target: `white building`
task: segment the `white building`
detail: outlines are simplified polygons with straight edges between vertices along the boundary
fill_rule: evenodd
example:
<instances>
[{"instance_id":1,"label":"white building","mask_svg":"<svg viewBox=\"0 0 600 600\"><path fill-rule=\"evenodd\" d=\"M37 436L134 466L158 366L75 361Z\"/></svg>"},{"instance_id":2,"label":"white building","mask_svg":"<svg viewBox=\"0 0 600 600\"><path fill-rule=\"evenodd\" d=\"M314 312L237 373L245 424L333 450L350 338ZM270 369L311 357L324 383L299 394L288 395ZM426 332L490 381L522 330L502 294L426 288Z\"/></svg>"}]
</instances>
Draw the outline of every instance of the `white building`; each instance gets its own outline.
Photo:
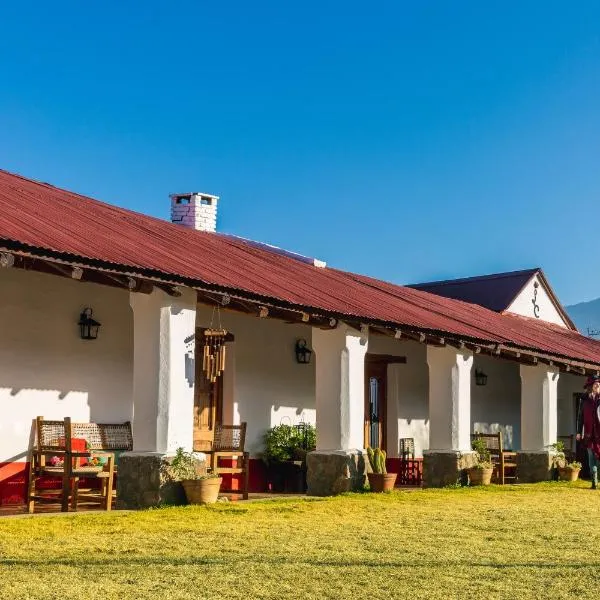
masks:
<instances>
[{"instance_id":1,"label":"white building","mask_svg":"<svg viewBox=\"0 0 600 600\"><path fill-rule=\"evenodd\" d=\"M470 455L470 434L475 431L503 431L506 444L536 462L540 479L548 474L548 445L574 430L574 393L581 391L584 374L600 370L600 343L578 334L539 269L531 271L500 308L475 299L465 303L433 283L429 292L395 285L327 267L324 263L265 245L214 232L218 197L199 192L171 196L174 224L112 206L0 170L0 503L22 499L34 417L133 423L134 452L167 454L179 447L203 449L211 435L212 415L228 423L247 422L253 488L260 488L261 436L273 424L316 422L318 449L312 466L339 456L340 471L331 476L332 491L367 444L386 447L392 467L402 438L414 438L417 456L423 458L425 485L440 485L454 481ZM217 325L218 318L228 333L226 370L214 385L207 382L196 356L203 329ZM77 322L86 307L101 324L97 340L81 340ZM298 364L294 354L299 339L315 352L310 365ZM475 372L487 375L486 386L475 385ZM447 465L439 476L440 461Z\"/></svg>"}]
</instances>

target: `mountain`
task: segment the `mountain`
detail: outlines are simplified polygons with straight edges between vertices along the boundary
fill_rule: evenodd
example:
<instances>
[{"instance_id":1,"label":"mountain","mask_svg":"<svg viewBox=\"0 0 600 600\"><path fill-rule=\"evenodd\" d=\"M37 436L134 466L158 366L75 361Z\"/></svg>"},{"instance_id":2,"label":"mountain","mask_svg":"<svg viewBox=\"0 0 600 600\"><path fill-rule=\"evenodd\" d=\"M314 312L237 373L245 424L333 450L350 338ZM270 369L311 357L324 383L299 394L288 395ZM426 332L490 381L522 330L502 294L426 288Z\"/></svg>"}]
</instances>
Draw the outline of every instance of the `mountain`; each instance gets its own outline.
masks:
<instances>
[{"instance_id":1,"label":"mountain","mask_svg":"<svg viewBox=\"0 0 600 600\"><path fill-rule=\"evenodd\" d=\"M566 311L574 322L581 333L585 335L589 335L589 332L598 332L600 335L600 298L588 302L584 302L565 307Z\"/></svg>"}]
</instances>

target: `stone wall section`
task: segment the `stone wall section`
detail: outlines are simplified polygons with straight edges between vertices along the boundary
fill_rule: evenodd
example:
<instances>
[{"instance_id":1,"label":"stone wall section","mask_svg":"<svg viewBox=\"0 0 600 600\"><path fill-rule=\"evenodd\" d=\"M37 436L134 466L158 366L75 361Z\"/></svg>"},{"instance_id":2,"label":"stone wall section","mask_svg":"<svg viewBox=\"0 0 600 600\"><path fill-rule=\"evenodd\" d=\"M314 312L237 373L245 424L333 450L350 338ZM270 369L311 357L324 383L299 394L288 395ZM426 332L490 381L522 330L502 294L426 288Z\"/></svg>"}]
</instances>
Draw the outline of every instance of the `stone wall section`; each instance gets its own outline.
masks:
<instances>
[{"instance_id":1,"label":"stone wall section","mask_svg":"<svg viewBox=\"0 0 600 600\"><path fill-rule=\"evenodd\" d=\"M476 464L477 461L475 452L445 451L425 451L423 462L423 487L442 487L458 485L466 485L468 482L467 470Z\"/></svg>"}]
</instances>

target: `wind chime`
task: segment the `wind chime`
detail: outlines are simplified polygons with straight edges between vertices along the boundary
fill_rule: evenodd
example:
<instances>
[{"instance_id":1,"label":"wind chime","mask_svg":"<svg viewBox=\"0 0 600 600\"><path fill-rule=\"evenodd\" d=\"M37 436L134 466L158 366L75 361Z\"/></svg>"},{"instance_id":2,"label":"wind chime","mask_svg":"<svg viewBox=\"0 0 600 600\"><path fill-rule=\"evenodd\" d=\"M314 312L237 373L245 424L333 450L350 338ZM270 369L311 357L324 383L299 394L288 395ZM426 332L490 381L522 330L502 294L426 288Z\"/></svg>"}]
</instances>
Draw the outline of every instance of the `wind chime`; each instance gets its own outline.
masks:
<instances>
[{"instance_id":1,"label":"wind chime","mask_svg":"<svg viewBox=\"0 0 600 600\"><path fill-rule=\"evenodd\" d=\"M204 333L203 364L203 369L207 378L211 383L215 383L217 379L223 372L225 368L227 330L223 329L220 320L220 312L217 306L218 324L218 328L213 328L214 312L213 308L213 316L211 319L211 326Z\"/></svg>"}]
</instances>

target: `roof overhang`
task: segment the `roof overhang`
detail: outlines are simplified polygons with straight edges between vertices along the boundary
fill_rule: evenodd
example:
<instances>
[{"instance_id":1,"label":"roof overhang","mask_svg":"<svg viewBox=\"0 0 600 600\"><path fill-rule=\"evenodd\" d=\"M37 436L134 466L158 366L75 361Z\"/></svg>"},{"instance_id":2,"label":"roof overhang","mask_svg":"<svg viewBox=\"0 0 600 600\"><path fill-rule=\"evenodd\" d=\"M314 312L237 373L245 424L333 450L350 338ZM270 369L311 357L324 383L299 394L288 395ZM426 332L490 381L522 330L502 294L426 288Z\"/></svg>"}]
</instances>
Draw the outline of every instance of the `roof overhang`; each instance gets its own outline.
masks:
<instances>
[{"instance_id":1,"label":"roof overhang","mask_svg":"<svg viewBox=\"0 0 600 600\"><path fill-rule=\"evenodd\" d=\"M314 306L294 304L274 297L259 295L248 291L220 286L199 280L193 280L154 270L135 268L129 265L116 264L87 257L78 256L30 246L26 244L9 240L0 240L0 252L7 252L15 257L14 267L50 273L61 276L108 285L128 288L132 292L149 293L154 285L170 295L178 295L178 287L193 288L198 294L200 302L211 305L226 306L230 309L257 315L268 316L289 322L300 323L323 328L334 328L341 320L358 329L367 326L376 333L400 339L407 339L434 346L449 346L472 351L476 354L488 355L531 365L544 364L555 366L564 371L579 374L600 374L600 363L590 363L563 355L544 353L535 348L508 343L500 344L491 340L470 337L427 328L408 326L399 322L385 321L352 314L327 311ZM73 277L73 269L83 270L88 276Z\"/></svg>"}]
</instances>

